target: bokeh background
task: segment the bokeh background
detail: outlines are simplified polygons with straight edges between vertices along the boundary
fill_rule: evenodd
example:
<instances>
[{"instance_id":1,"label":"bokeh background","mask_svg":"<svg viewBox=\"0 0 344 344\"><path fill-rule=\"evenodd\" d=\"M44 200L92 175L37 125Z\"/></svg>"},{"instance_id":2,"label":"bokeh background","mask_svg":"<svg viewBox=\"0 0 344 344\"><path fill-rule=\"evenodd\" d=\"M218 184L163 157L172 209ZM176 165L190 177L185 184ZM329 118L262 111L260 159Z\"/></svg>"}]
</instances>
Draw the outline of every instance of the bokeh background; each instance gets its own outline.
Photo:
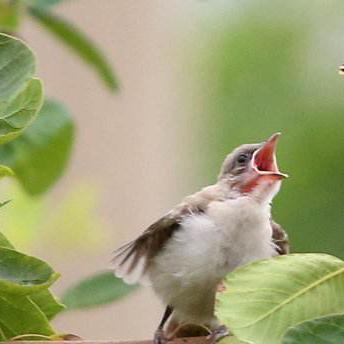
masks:
<instances>
[{"instance_id":1,"label":"bokeh background","mask_svg":"<svg viewBox=\"0 0 344 344\"><path fill-rule=\"evenodd\" d=\"M59 294L78 279L108 267L112 251L122 243L133 238L185 196L215 181L221 163L226 154L239 144L263 140L276 131L283 132L278 154L280 169L291 174L274 203L273 217L288 230L294 252L326 252L344 258L343 228L344 224L344 77L337 74L338 66L344 62L344 3L340 1L276 1L124 0L77 0L64 2L56 8L56 12L73 21L93 38L107 54L119 77L121 89L114 95L104 89L93 74L63 47L54 41L33 22L26 20L20 33L37 54L39 65L38 75L44 80L46 92L67 104L77 123L77 140L68 171L47 197L31 199L14 184L2 186L14 201L6 207L2 221L5 232L16 245L49 261L62 275L54 290ZM151 337L163 307L149 289L142 288L119 302L93 310L62 313L54 322L58 329L92 339L141 339Z\"/></svg>"}]
</instances>

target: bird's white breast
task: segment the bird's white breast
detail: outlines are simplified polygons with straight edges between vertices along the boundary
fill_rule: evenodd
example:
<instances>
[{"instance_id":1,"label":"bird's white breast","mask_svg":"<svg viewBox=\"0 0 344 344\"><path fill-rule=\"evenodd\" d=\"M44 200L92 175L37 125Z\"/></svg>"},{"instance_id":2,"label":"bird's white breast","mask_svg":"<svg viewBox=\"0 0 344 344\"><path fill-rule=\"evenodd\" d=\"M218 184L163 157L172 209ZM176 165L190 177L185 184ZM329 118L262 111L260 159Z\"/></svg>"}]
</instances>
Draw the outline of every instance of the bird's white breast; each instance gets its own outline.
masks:
<instances>
[{"instance_id":1,"label":"bird's white breast","mask_svg":"<svg viewBox=\"0 0 344 344\"><path fill-rule=\"evenodd\" d=\"M196 323L209 323L213 318L214 296L217 285L228 273L237 267L251 261L271 257L276 253L271 241L272 231L270 224L270 209L268 205L263 205L248 197L242 197L237 199L218 202L211 202L206 213L190 215L186 217L181 224L181 228L175 231L168 243L155 258L153 266L150 268L149 275L154 289L164 302L174 307L176 317L181 321Z\"/></svg>"},{"instance_id":2,"label":"bird's white breast","mask_svg":"<svg viewBox=\"0 0 344 344\"><path fill-rule=\"evenodd\" d=\"M271 240L272 232L270 224L270 207L259 203L248 197L242 197L219 202L212 202L209 206L206 213L187 216L181 224L181 228L175 232L164 249L155 259L155 266L150 275L154 288L167 303L170 297L186 294L184 300L202 288L214 288L219 281L228 273L237 267L254 260L267 258L276 254Z\"/></svg>"},{"instance_id":3,"label":"bird's white breast","mask_svg":"<svg viewBox=\"0 0 344 344\"><path fill-rule=\"evenodd\" d=\"M228 200L224 202L214 202L210 204L207 214L215 224L219 238L219 242L217 250L213 245L213 252L217 254L217 262L218 266L222 266L225 274L239 266L255 260L268 258L276 254L275 249L272 243L272 229L270 223L270 206L265 203L260 203L249 197L242 197L234 200Z\"/></svg>"}]
</instances>

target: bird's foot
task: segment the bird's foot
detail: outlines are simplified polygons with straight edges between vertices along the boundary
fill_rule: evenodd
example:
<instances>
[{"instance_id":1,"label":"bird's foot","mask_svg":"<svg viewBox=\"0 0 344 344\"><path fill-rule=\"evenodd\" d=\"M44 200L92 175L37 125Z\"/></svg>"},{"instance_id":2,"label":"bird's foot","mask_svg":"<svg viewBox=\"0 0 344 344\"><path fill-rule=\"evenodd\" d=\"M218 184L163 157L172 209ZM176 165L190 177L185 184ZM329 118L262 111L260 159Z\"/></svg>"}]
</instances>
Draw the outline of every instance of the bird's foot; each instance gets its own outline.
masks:
<instances>
[{"instance_id":1,"label":"bird's foot","mask_svg":"<svg viewBox=\"0 0 344 344\"><path fill-rule=\"evenodd\" d=\"M158 329L155 331L153 343L156 344L166 344L168 341L163 330L164 329Z\"/></svg>"},{"instance_id":2,"label":"bird's foot","mask_svg":"<svg viewBox=\"0 0 344 344\"><path fill-rule=\"evenodd\" d=\"M228 328L224 325L220 325L211 332L211 334L206 338L212 342L210 343L215 343L219 341L221 339L230 335L230 332Z\"/></svg>"}]
</instances>

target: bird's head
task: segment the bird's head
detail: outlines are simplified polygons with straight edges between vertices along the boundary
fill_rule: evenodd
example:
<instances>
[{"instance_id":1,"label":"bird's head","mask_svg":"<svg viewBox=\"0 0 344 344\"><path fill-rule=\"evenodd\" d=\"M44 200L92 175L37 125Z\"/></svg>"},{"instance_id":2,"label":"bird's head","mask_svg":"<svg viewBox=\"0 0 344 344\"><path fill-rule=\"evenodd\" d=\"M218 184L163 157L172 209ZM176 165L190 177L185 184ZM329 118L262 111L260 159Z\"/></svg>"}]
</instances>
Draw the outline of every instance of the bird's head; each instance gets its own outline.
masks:
<instances>
[{"instance_id":1,"label":"bird's head","mask_svg":"<svg viewBox=\"0 0 344 344\"><path fill-rule=\"evenodd\" d=\"M257 144L246 144L240 146L227 156L222 166L218 181L228 184L234 192L241 194L249 194L262 200L271 201L279 190L281 184L281 180L289 176L279 171L276 159L276 146L281 133L276 133L265 142Z\"/></svg>"}]
</instances>

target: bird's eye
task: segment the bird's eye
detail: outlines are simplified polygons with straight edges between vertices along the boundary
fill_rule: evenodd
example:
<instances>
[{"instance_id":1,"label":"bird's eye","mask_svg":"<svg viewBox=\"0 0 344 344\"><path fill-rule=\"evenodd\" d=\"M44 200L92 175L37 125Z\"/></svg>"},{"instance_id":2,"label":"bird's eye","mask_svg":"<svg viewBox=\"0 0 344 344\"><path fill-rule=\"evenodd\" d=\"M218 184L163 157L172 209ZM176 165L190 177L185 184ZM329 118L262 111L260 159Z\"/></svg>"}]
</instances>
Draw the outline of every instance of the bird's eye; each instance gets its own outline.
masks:
<instances>
[{"instance_id":1,"label":"bird's eye","mask_svg":"<svg viewBox=\"0 0 344 344\"><path fill-rule=\"evenodd\" d=\"M247 162L249 160L249 156L246 154L242 154L237 158L237 162L240 164L243 164Z\"/></svg>"}]
</instances>

